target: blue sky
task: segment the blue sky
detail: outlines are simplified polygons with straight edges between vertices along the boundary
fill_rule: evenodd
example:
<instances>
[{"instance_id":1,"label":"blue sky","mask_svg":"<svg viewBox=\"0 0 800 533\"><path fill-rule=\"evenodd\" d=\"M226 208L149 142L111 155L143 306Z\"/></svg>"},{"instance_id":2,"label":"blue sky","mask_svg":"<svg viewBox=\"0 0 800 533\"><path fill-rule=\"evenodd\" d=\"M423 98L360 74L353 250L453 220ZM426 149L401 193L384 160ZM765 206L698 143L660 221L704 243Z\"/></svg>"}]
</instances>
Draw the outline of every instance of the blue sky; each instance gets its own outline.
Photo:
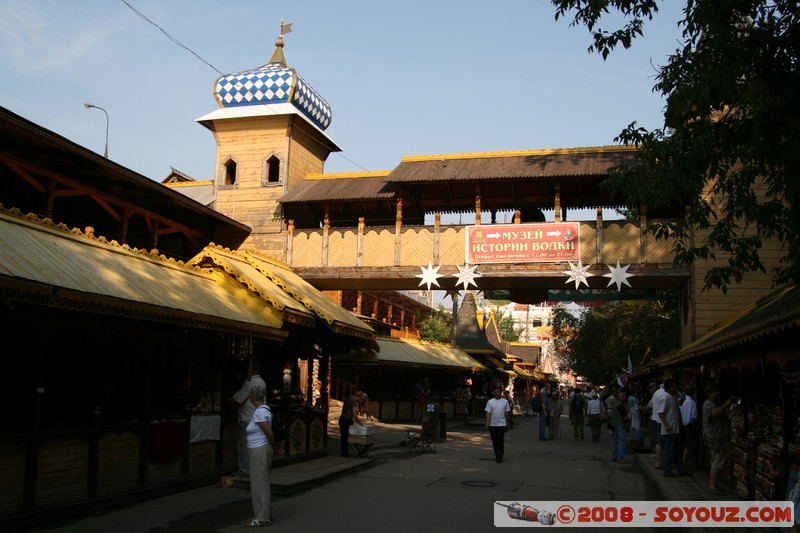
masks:
<instances>
[{"instance_id":1,"label":"blue sky","mask_svg":"<svg viewBox=\"0 0 800 533\"><path fill-rule=\"evenodd\" d=\"M653 91L655 69L678 47L680 2L663 2L665 11L645 28L645 37L630 50L617 50L605 62L596 54L589 54L590 35L584 27L570 27L567 20L554 21L555 10L549 2L528 0L472 1L297 1L281 3L263 0L127 0L133 6L225 75L265 64L273 51L281 17L294 26L286 38L286 60L331 104L334 120L326 132L344 151L327 159L326 172L392 169L407 155L608 145L632 120L649 129L661 127L663 102ZM102 154L106 122L102 111L83 107L87 100L109 111L109 156L113 160L159 182L174 167L197 179L213 178L215 145L212 133L194 121L217 108L212 87L219 74L130 10L121 0L0 0L0 103L9 110Z\"/></svg>"}]
</instances>

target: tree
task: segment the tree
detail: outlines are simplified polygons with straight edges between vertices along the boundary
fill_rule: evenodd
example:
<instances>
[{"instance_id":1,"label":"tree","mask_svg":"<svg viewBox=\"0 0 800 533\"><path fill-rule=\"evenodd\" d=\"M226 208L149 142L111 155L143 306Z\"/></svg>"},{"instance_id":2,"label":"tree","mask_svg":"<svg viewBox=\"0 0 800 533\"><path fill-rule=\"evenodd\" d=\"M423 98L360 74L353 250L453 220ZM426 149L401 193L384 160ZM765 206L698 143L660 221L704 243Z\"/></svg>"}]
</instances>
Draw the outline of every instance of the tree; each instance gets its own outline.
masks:
<instances>
[{"instance_id":1,"label":"tree","mask_svg":"<svg viewBox=\"0 0 800 533\"><path fill-rule=\"evenodd\" d=\"M728 259L714 264L704 277L705 288L717 287L726 292L728 284L741 281L744 273L767 270L760 248L765 239L778 239L783 245L781 262L772 273L776 283L798 282L800 271L800 211L796 209L800 194L800 68L800 5L794 0L685 0L679 47L658 70L654 90L666 97L664 129L649 131L631 123L614 141L639 147L636 164L613 172L606 184L632 207L644 207L649 212L678 208L681 215L676 221L654 224L652 230L658 237L672 240L676 263L688 264L699 258ZM585 25L594 37L590 49L606 58L619 45L629 49L636 37L643 35L644 22L658 15L657 0L553 0L557 20L571 11L574 25ZM621 28L609 31L599 25L613 10L625 20ZM692 235L703 235L696 243L689 240Z\"/></svg>"},{"instance_id":2,"label":"tree","mask_svg":"<svg viewBox=\"0 0 800 533\"><path fill-rule=\"evenodd\" d=\"M613 381L623 368L627 368L628 356L636 366L647 357L656 357L677 348L679 344L679 318L676 294L672 291L659 291L654 299L646 302L610 302L602 306L574 314L565 309L556 309L553 319L553 333L556 350L565 365L596 383L607 383Z\"/></svg>"},{"instance_id":3,"label":"tree","mask_svg":"<svg viewBox=\"0 0 800 533\"><path fill-rule=\"evenodd\" d=\"M442 304L440 304L437 310L433 310L423 318L418 315L418 320L420 320L420 336L422 340L433 342L438 342L445 343L449 342L451 334L451 324L452 322L450 314L446 312Z\"/></svg>"},{"instance_id":4,"label":"tree","mask_svg":"<svg viewBox=\"0 0 800 533\"><path fill-rule=\"evenodd\" d=\"M522 328L515 328L515 322L512 315L505 316L504 309L498 309L496 312L495 319L503 341L514 342L518 341Z\"/></svg>"}]
</instances>

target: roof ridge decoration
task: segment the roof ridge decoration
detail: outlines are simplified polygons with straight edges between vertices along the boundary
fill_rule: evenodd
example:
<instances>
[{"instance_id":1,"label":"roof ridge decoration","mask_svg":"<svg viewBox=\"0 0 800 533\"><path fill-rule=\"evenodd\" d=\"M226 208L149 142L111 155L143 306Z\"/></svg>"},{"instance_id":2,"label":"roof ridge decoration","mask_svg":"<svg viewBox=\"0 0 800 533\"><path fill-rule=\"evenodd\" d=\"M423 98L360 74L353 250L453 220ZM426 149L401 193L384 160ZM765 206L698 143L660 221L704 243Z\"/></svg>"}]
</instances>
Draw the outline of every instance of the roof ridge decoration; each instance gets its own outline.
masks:
<instances>
[{"instance_id":1,"label":"roof ridge decoration","mask_svg":"<svg viewBox=\"0 0 800 533\"><path fill-rule=\"evenodd\" d=\"M289 103L299 110L308 120L323 131L330 125L332 114L330 106L311 85L300 76L295 69L289 67L285 57L283 34L291 32L291 24L284 24L281 18L281 33L276 41L276 47L268 63L259 67L244 71L221 76L215 83L214 94L219 106L225 108ZM282 114L273 109L274 114Z\"/></svg>"},{"instance_id":2,"label":"roof ridge decoration","mask_svg":"<svg viewBox=\"0 0 800 533\"><path fill-rule=\"evenodd\" d=\"M403 156L400 162L418 162L442 160L488 158L513 157L573 154L604 153L610 152L629 151L637 151L639 147L631 145L626 146L610 145L608 146L565 148L547 149L476 152L424 155L410 156Z\"/></svg>"},{"instance_id":3,"label":"roof ridge decoration","mask_svg":"<svg viewBox=\"0 0 800 533\"><path fill-rule=\"evenodd\" d=\"M213 263L217 267L248 289L251 292L257 295L276 309L283 312L286 308L279 302L273 300L269 295L262 291L245 277L241 276L226 264L217 254L221 251L221 247L215 245L214 249L209 250L208 247L202 253L204 257L208 257ZM240 255L226 248L225 251L231 253L231 255ZM239 256L243 261L247 262L246 258Z\"/></svg>"},{"instance_id":4,"label":"roof ridge decoration","mask_svg":"<svg viewBox=\"0 0 800 533\"><path fill-rule=\"evenodd\" d=\"M306 298L281 278L273 272L266 269L257 261L253 257L249 257L249 252L245 252L245 260L255 269L301 304L312 313L330 324L334 323L336 319L321 310L311 301Z\"/></svg>"}]
</instances>

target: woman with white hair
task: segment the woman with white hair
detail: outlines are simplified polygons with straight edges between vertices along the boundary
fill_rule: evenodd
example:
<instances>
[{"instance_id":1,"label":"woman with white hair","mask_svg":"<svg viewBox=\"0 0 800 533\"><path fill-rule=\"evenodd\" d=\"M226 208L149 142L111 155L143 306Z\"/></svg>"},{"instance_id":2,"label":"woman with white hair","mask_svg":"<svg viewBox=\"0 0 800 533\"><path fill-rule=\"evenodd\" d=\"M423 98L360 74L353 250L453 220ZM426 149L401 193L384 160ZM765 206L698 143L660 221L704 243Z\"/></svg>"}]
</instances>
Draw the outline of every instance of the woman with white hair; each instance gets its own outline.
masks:
<instances>
[{"instance_id":1,"label":"woman with white hair","mask_svg":"<svg viewBox=\"0 0 800 533\"><path fill-rule=\"evenodd\" d=\"M266 389L263 385L255 385L250 388L249 401L256 407L252 418L246 429L246 433L250 472L250 486L254 517L247 525L252 527L269 526L274 518L271 502L270 469L275 453L280 454L271 428L272 414L265 401Z\"/></svg>"},{"instance_id":2,"label":"woman with white hair","mask_svg":"<svg viewBox=\"0 0 800 533\"><path fill-rule=\"evenodd\" d=\"M602 421L601 415L603 407L602 403L596 392L591 392L589 401L587 403L587 413L591 430L593 442L599 442L600 438Z\"/></svg>"}]
</instances>

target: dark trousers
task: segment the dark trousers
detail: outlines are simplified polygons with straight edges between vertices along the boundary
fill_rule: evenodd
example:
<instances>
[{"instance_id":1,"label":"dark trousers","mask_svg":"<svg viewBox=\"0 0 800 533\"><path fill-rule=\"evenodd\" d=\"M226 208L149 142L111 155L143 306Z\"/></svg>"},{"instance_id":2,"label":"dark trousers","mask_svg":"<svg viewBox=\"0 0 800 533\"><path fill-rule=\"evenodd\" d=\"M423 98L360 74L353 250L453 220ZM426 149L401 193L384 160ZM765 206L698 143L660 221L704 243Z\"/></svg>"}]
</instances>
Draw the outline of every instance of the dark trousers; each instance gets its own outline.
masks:
<instances>
[{"instance_id":1,"label":"dark trousers","mask_svg":"<svg viewBox=\"0 0 800 533\"><path fill-rule=\"evenodd\" d=\"M538 415L539 417L539 440L546 440L546 434L547 420L548 416L541 410Z\"/></svg>"},{"instance_id":2,"label":"dark trousers","mask_svg":"<svg viewBox=\"0 0 800 533\"><path fill-rule=\"evenodd\" d=\"M671 475L673 466L674 466L678 473L683 474L687 472L683 463L682 450L678 450L678 434L669 434L667 435L661 435L661 441L663 449L663 475Z\"/></svg>"},{"instance_id":3,"label":"dark trousers","mask_svg":"<svg viewBox=\"0 0 800 533\"><path fill-rule=\"evenodd\" d=\"M502 459L504 455L504 436L506 432L506 426L490 426L489 430L496 459Z\"/></svg>"},{"instance_id":4,"label":"dark trousers","mask_svg":"<svg viewBox=\"0 0 800 533\"><path fill-rule=\"evenodd\" d=\"M354 423L352 419L344 416L340 416L339 420L340 436L340 448L342 457L349 457L349 429Z\"/></svg>"}]
</instances>

